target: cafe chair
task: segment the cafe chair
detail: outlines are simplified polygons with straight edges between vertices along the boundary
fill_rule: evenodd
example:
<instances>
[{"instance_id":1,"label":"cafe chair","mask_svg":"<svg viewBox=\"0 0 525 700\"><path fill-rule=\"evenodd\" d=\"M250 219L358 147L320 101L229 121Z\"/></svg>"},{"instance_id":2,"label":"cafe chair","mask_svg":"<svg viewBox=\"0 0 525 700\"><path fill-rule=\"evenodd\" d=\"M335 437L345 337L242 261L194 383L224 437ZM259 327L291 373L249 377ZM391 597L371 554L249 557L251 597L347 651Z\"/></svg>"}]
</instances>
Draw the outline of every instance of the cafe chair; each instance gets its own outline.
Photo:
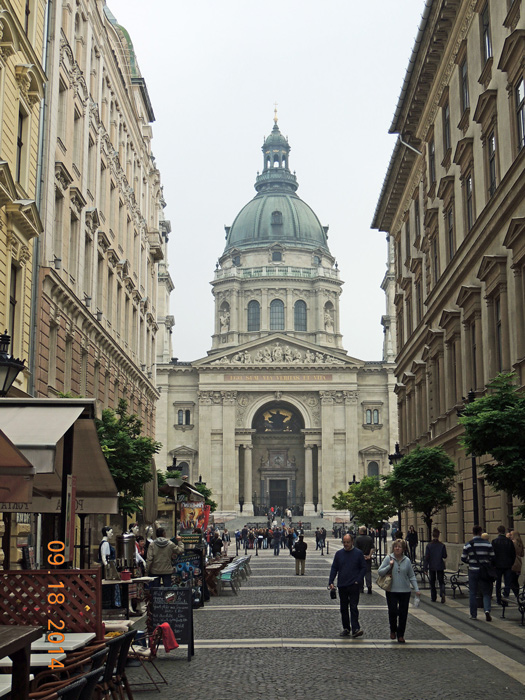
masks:
<instances>
[{"instance_id":1,"label":"cafe chair","mask_svg":"<svg viewBox=\"0 0 525 700\"><path fill-rule=\"evenodd\" d=\"M119 653L116 665L112 679L113 689L117 692L119 700L125 700L124 691L125 689L128 700L134 700L130 685L126 676L126 664L128 660L129 652L137 632L135 629L122 635L123 641L119 651Z\"/></svg>"},{"instance_id":2,"label":"cafe chair","mask_svg":"<svg viewBox=\"0 0 525 700\"><path fill-rule=\"evenodd\" d=\"M87 685L87 681L85 677L81 677L73 681L69 680L65 681L66 685L62 684L54 690L50 688L42 692L32 693L28 695L29 700L58 700L59 698L63 700L80 700L82 690Z\"/></svg>"},{"instance_id":3,"label":"cafe chair","mask_svg":"<svg viewBox=\"0 0 525 700\"><path fill-rule=\"evenodd\" d=\"M103 698L109 700L113 697L115 697L114 692L113 675L119 658L120 650L124 642L124 635L123 635L107 640L106 644L108 648L108 653L102 677L97 685L98 698L101 700Z\"/></svg>"},{"instance_id":4,"label":"cafe chair","mask_svg":"<svg viewBox=\"0 0 525 700\"><path fill-rule=\"evenodd\" d=\"M148 646L142 647L136 647L132 644L129 655L129 658L135 659L139 661L143 670L149 678L149 681L141 681L129 684L134 687L139 685L142 691L143 687L153 686L157 692L160 692L159 684L169 684L163 675L155 662L159 646L162 644L163 640L161 627L159 625L148 639ZM152 665L161 680L155 680L148 668L149 663Z\"/></svg>"}]
</instances>

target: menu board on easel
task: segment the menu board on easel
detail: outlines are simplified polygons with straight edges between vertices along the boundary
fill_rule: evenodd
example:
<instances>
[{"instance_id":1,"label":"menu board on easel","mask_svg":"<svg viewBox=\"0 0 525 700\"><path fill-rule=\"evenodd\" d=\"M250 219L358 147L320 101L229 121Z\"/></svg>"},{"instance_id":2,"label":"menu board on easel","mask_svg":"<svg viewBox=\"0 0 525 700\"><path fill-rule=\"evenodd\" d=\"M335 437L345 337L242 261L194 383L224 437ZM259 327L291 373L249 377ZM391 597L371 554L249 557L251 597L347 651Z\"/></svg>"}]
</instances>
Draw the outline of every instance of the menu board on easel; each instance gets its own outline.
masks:
<instances>
[{"instance_id":1,"label":"menu board on easel","mask_svg":"<svg viewBox=\"0 0 525 700\"><path fill-rule=\"evenodd\" d=\"M188 661L191 661L191 657L194 653L193 607L192 594L191 588L183 588L171 587L169 588L152 588L150 592L150 599L148 603L148 631L150 635L156 627L166 622L170 625L176 640L179 644L188 645Z\"/></svg>"}]
</instances>

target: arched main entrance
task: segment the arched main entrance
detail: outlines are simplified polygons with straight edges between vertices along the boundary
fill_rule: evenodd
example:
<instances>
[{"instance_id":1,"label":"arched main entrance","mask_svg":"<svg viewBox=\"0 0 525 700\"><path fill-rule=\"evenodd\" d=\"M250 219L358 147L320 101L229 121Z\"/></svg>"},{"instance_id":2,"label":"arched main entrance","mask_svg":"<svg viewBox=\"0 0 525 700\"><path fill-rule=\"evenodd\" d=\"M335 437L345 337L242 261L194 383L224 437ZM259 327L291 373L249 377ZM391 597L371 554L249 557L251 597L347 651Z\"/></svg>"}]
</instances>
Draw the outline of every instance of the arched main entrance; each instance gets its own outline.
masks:
<instances>
[{"instance_id":1,"label":"arched main entrance","mask_svg":"<svg viewBox=\"0 0 525 700\"><path fill-rule=\"evenodd\" d=\"M302 515L305 496L304 467L304 419L295 407L285 402L272 402L260 408L255 415L252 422L253 438L253 462L254 510L256 514L265 514L272 505L282 511L289 507L295 515Z\"/></svg>"}]
</instances>

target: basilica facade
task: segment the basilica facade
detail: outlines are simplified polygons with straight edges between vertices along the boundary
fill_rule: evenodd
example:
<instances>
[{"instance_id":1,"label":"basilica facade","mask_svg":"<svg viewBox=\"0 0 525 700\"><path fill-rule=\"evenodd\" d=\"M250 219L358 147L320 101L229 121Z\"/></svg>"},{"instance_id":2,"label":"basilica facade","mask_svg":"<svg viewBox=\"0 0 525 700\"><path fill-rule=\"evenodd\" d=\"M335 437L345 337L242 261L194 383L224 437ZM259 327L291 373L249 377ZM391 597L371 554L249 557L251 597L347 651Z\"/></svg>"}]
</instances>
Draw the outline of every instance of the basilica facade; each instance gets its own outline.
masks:
<instances>
[{"instance_id":1,"label":"basilica facade","mask_svg":"<svg viewBox=\"0 0 525 700\"><path fill-rule=\"evenodd\" d=\"M212 490L221 515L262 513L270 505L293 508L297 514L332 513L332 496L367 475L380 475L388 472L388 453L393 451L397 430L394 369L388 312L383 318L385 337L382 361L366 362L350 356L344 348L340 327L340 302L342 279L327 241L328 227L322 225L313 210L296 194L298 183L289 166L290 144L281 133L275 117L273 129L263 145L263 169L255 181L256 196L242 208L231 226L226 228L226 243L212 281L215 311L212 345L206 357L187 363L165 356L157 366L157 387L161 395L157 408L157 438L163 445L159 466L176 459L177 467L192 483L201 477ZM387 298L387 309L392 306L390 277L388 272L383 283Z\"/></svg>"}]
</instances>

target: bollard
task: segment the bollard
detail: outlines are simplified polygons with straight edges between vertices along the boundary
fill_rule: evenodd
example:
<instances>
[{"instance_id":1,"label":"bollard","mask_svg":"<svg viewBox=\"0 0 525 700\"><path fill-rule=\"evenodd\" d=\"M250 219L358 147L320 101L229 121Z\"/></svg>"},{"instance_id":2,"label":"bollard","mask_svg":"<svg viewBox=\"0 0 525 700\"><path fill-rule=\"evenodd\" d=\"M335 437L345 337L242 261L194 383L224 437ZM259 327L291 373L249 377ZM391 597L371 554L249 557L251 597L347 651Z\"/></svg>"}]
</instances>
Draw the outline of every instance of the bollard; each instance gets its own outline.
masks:
<instances>
[{"instance_id":1,"label":"bollard","mask_svg":"<svg viewBox=\"0 0 525 700\"><path fill-rule=\"evenodd\" d=\"M326 547L327 551L326 554L329 555L329 542L326 543Z\"/></svg>"}]
</instances>

